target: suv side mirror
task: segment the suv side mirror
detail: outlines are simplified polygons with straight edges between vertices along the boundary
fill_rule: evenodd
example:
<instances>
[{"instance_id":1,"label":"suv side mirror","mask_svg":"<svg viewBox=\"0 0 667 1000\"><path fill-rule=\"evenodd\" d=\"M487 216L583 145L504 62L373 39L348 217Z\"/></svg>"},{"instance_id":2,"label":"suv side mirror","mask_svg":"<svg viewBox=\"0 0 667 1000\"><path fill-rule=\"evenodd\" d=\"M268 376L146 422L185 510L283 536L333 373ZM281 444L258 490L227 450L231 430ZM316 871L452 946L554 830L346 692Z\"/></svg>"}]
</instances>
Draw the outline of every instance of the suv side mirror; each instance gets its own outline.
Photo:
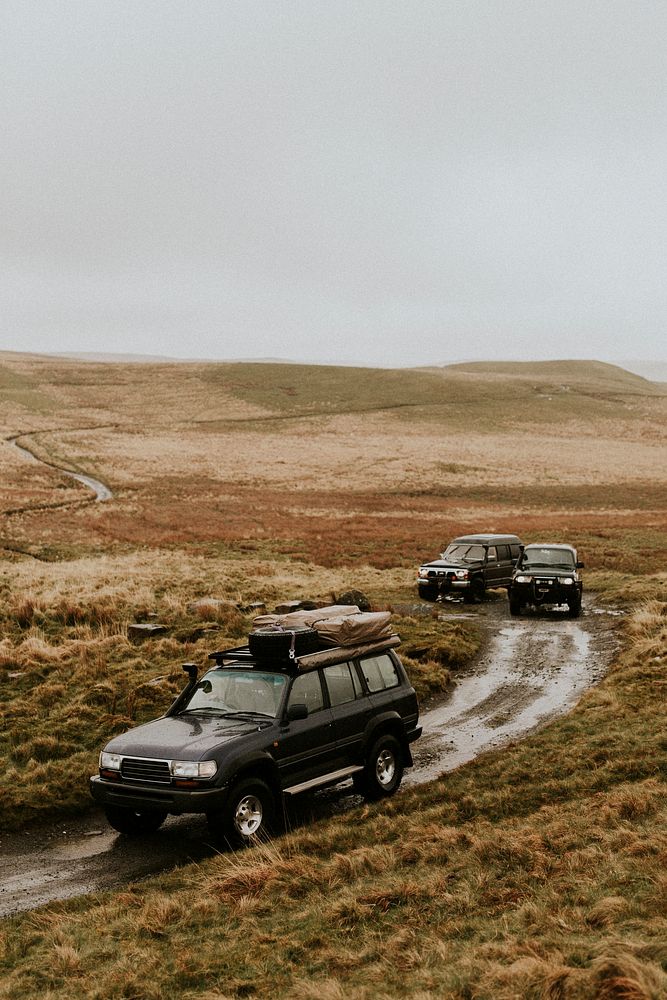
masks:
<instances>
[{"instance_id":1,"label":"suv side mirror","mask_svg":"<svg viewBox=\"0 0 667 1000\"><path fill-rule=\"evenodd\" d=\"M307 718L308 714L308 709L306 705L302 703L296 703L291 705L287 708L286 717L287 722L302 720Z\"/></svg>"},{"instance_id":2,"label":"suv side mirror","mask_svg":"<svg viewBox=\"0 0 667 1000\"><path fill-rule=\"evenodd\" d=\"M576 569L585 568L585 565L583 561L577 561L576 564Z\"/></svg>"}]
</instances>

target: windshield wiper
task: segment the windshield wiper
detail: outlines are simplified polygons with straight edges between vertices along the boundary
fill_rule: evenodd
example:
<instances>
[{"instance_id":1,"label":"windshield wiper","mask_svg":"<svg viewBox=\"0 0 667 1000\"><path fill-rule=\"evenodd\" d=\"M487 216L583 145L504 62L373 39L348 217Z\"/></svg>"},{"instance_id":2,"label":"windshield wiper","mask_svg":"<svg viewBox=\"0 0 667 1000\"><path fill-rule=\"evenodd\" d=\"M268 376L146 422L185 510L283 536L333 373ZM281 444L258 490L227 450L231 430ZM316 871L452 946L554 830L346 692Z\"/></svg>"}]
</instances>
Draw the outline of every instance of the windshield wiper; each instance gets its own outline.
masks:
<instances>
[{"instance_id":1,"label":"windshield wiper","mask_svg":"<svg viewBox=\"0 0 667 1000\"><path fill-rule=\"evenodd\" d=\"M220 713L226 718L230 718L241 717L239 718L248 717L254 718L259 717L269 719L274 719L274 716L267 713L250 710L238 710L236 711L228 711Z\"/></svg>"},{"instance_id":2,"label":"windshield wiper","mask_svg":"<svg viewBox=\"0 0 667 1000\"><path fill-rule=\"evenodd\" d=\"M220 715L226 714L223 709L213 706L200 706L196 707L186 707L178 714L197 713L212 713Z\"/></svg>"}]
</instances>

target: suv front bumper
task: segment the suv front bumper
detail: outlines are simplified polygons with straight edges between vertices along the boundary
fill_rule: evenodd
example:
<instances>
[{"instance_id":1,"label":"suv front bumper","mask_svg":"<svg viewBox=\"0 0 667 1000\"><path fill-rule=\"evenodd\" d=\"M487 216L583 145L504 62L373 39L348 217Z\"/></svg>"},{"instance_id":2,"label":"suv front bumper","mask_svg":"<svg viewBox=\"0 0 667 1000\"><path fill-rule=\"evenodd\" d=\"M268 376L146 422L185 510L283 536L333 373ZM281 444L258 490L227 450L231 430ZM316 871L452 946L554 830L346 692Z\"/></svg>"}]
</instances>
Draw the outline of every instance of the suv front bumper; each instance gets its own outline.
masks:
<instances>
[{"instance_id":1,"label":"suv front bumper","mask_svg":"<svg viewBox=\"0 0 667 1000\"><path fill-rule=\"evenodd\" d=\"M443 576L425 578L419 577L417 581L418 588L427 591L436 591L443 593L462 591L470 589L471 582L470 579L461 580L454 578L450 578Z\"/></svg>"},{"instance_id":2,"label":"suv front bumper","mask_svg":"<svg viewBox=\"0 0 667 1000\"><path fill-rule=\"evenodd\" d=\"M225 803L229 785L200 789L181 789L170 787L159 788L152 786L107 781L94 774L90 779L90 791L94 800L101 804L140 810L158 810L177 815L187 813L205 813L222 808Z\"/></svg>"},{"instance_id":3,"label":"suv front bumper","mask_svg":"<svg viewBox=\"0 0 667 1000\"><path fill-rule=\"evenodd\" d=\"M528 584L512 584L509 590L509 599L518 601L522 604L528 604L538 606L543 604L550 605L556 605L567 604L575 599L581 600L581 588L576 585L564 585L559 580L553 581L534 581Z\"/></svg>"}]
</instances>

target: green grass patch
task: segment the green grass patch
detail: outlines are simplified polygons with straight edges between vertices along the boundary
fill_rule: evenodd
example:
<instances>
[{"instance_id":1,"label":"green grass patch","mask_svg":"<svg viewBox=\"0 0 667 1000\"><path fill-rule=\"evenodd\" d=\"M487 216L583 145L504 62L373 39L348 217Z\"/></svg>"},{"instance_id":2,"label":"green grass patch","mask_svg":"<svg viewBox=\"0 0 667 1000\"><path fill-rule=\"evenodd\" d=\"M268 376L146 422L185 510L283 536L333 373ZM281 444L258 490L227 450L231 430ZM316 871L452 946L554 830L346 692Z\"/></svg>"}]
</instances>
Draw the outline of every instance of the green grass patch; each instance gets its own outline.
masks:
<instances>
[{"instance_id":1,"label":"green grass patch","mask_svg":"<svg viewBox=\"0 0 667 1000\"><path fill-rule=\"evenodd\" d=\"M502 426L557 423L572 419L582 420L618 417L619 403L624 397L656 397L661 395L656 385L613 366L595 362L563 362L528 365L481 365L451 366L441 369L378 369L292 364L240 363L208 366L199 371L202 382L269 411L266 416L241 421L265 430L268 422L275 428L275 419L392 410L400 420L427 421L455 428L493 429ZM641 420L643 413L626 410L624 418Z\"/></svg>"},{"instance_id":2,"label":"green grass patch","mask_svg":"<svg viewBox=\"0 0 667 1000\"><path fill-rule=\"evenodd\" d=\"M0 398L6 403L16 404L25 410L40 415L44 415L54 412L57 408L57 404L47 393L40 389L36 378L31 377L3 364L0 368Z\"/></svg>"}]
</instances>

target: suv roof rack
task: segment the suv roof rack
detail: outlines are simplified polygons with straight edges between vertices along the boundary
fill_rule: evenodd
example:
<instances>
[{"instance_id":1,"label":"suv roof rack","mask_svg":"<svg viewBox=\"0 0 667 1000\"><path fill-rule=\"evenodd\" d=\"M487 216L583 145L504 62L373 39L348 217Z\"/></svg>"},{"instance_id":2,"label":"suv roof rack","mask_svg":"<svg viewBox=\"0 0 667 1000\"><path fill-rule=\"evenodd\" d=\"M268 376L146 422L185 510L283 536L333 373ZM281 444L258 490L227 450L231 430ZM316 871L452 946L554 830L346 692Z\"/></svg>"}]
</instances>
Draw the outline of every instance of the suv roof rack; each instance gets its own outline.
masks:
<instances>
[{"instance_id":1,"label":"suv roof rack","mask_svg":"<svg viewBox=\"0 0 667 1000\"><path fill-rule=\"evenodd\" d=\"M222 666L226 665L231 662L243 662L252 665L256 662L250 651L249 646L244 646L236 647L214 652L208 654L208 658L214 660L217 665Z\"/></svg>"},{"instance_id":2,"label":"suv roof rack","mask_svg":"<svg viewBox=\"0 0 667 1000\"><path fill-rule=\"evenodd\" d=\"M298 656L291 660L277 660L273 669L283 673L294 673L316 668L375 653L380 653L399 646L401 641L398 635L394 634L388 637L346 647L338 646L325 648L319 651ZM251 653L248 645L208 653L208 658L214 660L217 666L232 666L240 664L265 670L267 666L266 662L257 660Z\"/></svg>"}]
</instances>

